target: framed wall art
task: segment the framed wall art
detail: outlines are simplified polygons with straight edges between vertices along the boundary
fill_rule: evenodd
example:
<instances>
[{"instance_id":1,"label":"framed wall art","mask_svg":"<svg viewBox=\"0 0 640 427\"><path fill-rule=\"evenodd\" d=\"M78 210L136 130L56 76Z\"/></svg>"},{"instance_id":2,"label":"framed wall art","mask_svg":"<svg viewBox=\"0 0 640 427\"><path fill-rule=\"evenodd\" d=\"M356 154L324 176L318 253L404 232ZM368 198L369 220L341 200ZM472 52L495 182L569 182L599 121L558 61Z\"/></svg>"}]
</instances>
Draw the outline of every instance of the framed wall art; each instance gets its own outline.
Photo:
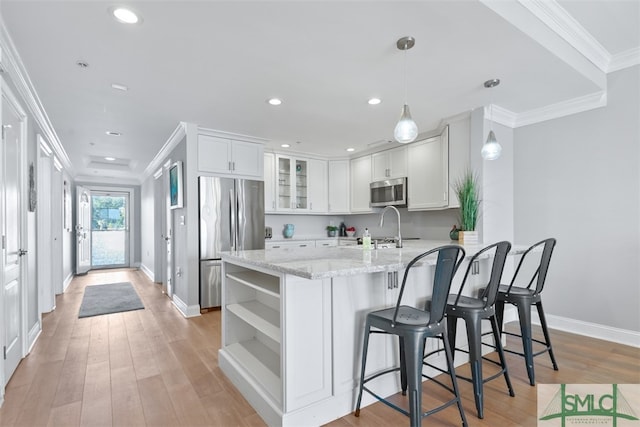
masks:
<instances>
[{"instance_id":1,"label":"framed wall art","mask_svg":"<svg viewBox=\"0 0 640 427\"><path fill-rule=\"evenodd\" d=\"M183 206L183 169L181 161L177 161L170 166L169 171L169 185L170 207L171 209L182 208Z\"/></svg>"}]
</instances>

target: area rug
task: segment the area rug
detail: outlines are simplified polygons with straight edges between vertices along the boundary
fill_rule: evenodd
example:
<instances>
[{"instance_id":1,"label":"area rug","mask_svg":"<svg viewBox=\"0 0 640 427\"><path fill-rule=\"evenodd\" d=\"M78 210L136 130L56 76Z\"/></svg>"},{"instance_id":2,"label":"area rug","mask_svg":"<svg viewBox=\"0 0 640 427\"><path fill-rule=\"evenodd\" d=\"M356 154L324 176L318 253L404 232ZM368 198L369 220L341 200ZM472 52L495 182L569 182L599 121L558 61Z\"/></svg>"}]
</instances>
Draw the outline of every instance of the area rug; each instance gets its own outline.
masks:
<instances>
[{"instance_id":1,"label":"area rug","mask_svg":"<svg viewBox=\"0 0 640 427\"><path fill-rule=\"evenodd\" d=\"M86 286L78 317L81 318L134 310L143 309L145 308L134 288L130 282L124 282L120 283L115 283Z\"/></svg>"}]
</instances>

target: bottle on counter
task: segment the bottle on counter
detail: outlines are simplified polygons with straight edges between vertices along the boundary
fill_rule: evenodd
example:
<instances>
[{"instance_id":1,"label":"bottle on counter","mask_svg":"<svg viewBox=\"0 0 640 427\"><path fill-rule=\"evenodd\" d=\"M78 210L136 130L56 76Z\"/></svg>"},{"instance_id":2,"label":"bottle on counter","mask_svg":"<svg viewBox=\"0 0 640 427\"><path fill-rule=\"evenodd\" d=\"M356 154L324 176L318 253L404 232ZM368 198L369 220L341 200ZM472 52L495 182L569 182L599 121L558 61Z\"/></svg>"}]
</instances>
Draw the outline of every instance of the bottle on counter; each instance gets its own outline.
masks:
<instances>
[{"instance_id":1,"label":"bottle on counter","mask_svg":"<svg viewBox=\"0 0 640 427\"><path fill-rule=\"evenodd\" d=\"M345 226L344 222L341 222L340 226L339 227L339 236L342 237L346 237L347 235L346 228L346 224Z\"/></svg>"},{"instance_id":2,"label":"bottle on counter","mask_svg":"<svg viewBox=\"0 0 640 427\"><path fill-rule=\"evenodd\" d=\"M365 228L362 239L363 250L371 250L371 236L369 232L368 228Z\"/></svg>"}]
</instances>

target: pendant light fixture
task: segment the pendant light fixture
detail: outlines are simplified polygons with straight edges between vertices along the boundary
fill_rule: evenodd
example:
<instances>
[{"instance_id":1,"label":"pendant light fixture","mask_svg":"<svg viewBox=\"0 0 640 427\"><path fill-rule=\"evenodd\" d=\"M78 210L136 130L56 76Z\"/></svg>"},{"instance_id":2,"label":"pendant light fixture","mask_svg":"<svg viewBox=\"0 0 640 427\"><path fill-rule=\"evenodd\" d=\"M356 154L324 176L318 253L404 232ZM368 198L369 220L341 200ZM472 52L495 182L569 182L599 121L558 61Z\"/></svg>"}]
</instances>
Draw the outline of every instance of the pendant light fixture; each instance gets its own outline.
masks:
<instances>
[{"instance_id":1,"label":"pendant light fixture","mask_svg":"<svg viewBox=\"0 0 640 427\"><path fill-rule=\"evenodd\" d=\"M405 100L400 118L394 130L394 137L398 143L409 143L415 140L418 134L418 129L416 123L411 117L409 107L407 103L407 76L406 51L414 46L415 42L415 38L407 36L400 38L397 42L397 48L404 51L404 62Z\"/></svg>"},{"instance_id":2,"label":"pendant light fixture","mask_svg":"<svg viewBox=\"0 0 640 427\"><path fill-rule=\"evenodd\" d=\"M493 105L494 104L490 103L490 117L491 127L487 139L482 148L481 153L483 159L488 160L495 160L499 158L501 154L502 148L498 142L495 136L493 129ZM500 79L490 79L483 83L486 88L492 88L500 84Z\"/></svg>"}]
</instances>

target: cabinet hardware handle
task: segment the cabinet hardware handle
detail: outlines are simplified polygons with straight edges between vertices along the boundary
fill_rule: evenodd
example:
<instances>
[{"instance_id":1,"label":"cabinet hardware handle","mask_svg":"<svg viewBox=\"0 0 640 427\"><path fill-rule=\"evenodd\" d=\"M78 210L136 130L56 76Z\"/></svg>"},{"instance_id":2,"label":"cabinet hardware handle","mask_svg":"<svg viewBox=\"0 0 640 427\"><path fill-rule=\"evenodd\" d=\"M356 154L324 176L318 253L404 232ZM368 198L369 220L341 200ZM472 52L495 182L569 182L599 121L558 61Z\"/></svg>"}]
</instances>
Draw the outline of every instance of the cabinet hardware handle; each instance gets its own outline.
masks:
<instances>
[{"instance_id":1,"label":"cabinet hardware handle","mask_svg":"<svg viewBox=\"0 0 640 427\"><path fill-rule=\"evenodd\" d=\"M235 171L235 162L232 162L232 170Z\"/></svg>"},{"instance_id":2,"label":"cabinet hardware handle","mask_svg":"<svg viewBox=\"0 0 640 427\"><path fill-rule=\"evenodd\" d=\"M232 168L230 160L228 163L228 170L230 170L231 172Z\"/></svg>"},{"instance_id":3,"label":"cabinet hardware handle","mask_svg":"<svg viewBox=\"0 0 640 427\"><path fill-rule=\"evenodd\" d=\"M306 244L303 244L299 245L299 247L307 247L307 245Z\"/></svg>"},{"instance_id":4,"label":"cabinet hardware handle","mask_svg":"<svg viewBox=\"0 0 640 427\"><path fill-rule=\"evenodd\" d=\"M310 202L309 207L310 210L313 210L312 206L312 202Z\"/></svg>"},{"instance_id":5,"label":"cabinet hardware handle","mask_svg":"<svg viewBox=\"0 0 640 427\"><path fill-rule=\"evenodd\" d=\"M275 209L275 201L276 200L272 201L272 208Z\"/></svg>"}]
</instances>

